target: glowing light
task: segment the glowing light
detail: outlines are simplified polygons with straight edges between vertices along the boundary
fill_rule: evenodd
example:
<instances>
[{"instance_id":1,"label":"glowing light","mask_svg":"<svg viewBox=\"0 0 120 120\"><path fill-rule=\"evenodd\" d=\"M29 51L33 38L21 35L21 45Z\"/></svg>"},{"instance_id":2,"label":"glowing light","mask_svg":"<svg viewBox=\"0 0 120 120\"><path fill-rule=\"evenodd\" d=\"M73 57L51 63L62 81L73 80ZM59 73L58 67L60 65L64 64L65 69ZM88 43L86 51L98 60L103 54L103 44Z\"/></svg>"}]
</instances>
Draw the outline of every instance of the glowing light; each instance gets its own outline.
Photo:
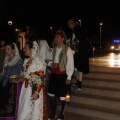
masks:
<instances>
[{"instance_id":1,"label":"glowing light","mask_svg":"<svg viewBox=\"0 0 120 120\"><path fill-rule=\"evenodd\" d=\"M111 49L114 49L114 46L111 46Z\"/></svg>"},{"instance_id":2,"label":"glowing light","mask_svg":"<svg viewBox=\"0 0 120 120\"><path fill-rule=\"evenodd\" d=\"M68 92L67 95L65 97L66 102L70 102L70 96Z\"/></svg>"},{"instance_id":3,"label":"glowing light","mask_svg":"<svg viewBox=\"0 0 120 120\"><path fill-rule=\"evenodd\" d=\"M53 28L51 25L50 29L52 30Z\"/></svg>"},{"instance_id":4,"label":"glowing light","mask_svg":"<svg viewBox=\"0 0 120 120\"><path fill-rule=\"evenodd\" d=\"M115 56L113 53L110 55L110 58L109 63L111 67L116 66L120 66L120 60L119 62L120 56L120 55Z\"/></svg>"},{"instance_id":5,"label":"glowing light","mask_svg":"<svg viewBox=\"0 0 120 120\"><path fill-rule=\"evenodd\" d=\"M114 43L120 43L120 40L113 40Z\"/></svg>"},{"instance_id":6,"label":"glowing light","mask_svg":"<svg viewBox=\"0 0 120 120\"><path fill-rule=\"evenodd\" d=\"M80 26L81 28L81 20L79 18Z\"/></svg>"},{"instance_id":7,"label":"glowing light","mask_svg":"<svg viewBox=\"0 0 120 120\"><path fill-rule=\"evenodd\" d=\"M104 23L100 23L100 26L104 25L102 24Z\"/></svg>"},{"instance_id":8,"label":"glowing light","mask_svg":"<svg viewBox=\"0 0 120 120\"><path fill-rule=\"evenodd\" d=\"M12 25L14 23L11 21L12 20L8 21L8 25Z\"/></svg>"},{"instance_id":9,"label":"glowing light","mask_svg":"<svg viewBox=\"0 0 120 120\"><path fill-rule=\"evenodd\" d=\"M20 30L16 28L15 31L18 32Z\"/></svg>"}]
</instances>

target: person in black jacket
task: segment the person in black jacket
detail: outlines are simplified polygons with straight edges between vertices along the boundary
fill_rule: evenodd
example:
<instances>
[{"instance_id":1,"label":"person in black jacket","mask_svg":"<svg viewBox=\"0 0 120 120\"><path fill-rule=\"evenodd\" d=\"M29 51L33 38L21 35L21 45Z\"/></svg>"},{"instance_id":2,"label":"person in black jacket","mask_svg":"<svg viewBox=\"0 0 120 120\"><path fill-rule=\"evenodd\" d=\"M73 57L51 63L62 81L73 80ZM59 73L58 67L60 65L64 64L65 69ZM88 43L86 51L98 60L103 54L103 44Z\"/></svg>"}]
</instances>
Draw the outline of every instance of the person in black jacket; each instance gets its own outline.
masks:
<instances>
[{"instance_id":1,"label":"person in black jacket","mask_svg":"<svg viewBox=\"0 0 120 120\"><path fill-rule=\"evenodd\" d=\"M80 27L74 19L70 19L69 21L68 19L68 26L70 29L70 35L68 41L69 45L72 49L74 52L74 58L75 72L77 80L78 81L74 84L78 86L78 90L81 90L82 75L85 74L89 73L89 58L88 47L86 37L86 32L84 28Z\"/></svg>"}]
</instances>

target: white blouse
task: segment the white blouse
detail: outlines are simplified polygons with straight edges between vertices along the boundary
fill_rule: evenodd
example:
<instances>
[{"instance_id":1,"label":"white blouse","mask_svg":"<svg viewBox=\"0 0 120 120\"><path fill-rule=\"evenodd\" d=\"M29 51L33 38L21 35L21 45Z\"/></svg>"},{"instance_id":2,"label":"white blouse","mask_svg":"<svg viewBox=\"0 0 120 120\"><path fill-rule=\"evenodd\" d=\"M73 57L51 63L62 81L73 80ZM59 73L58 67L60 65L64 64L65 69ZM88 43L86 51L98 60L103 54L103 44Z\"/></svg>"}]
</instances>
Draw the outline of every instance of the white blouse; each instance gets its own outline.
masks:
<instances>
[{"instance_id":1,"label":"white blouse","mask_svg":"<svg viewBox=\"0 0 120 120\"><path fill-rule=\"evenodd\" d=\"M67 60L66 69L67 79L70 80L71 80L72 74L73 76L74 68L74 60L72 50L69 46L67 52ZM62 49L62 47L60 48L57 47L55 57L54 59L54 63L59 63L59 55ZM52 66L51 65L53 62L53 61L50 61L48 64L48 66Z\"/></svg>"}]
</instances>

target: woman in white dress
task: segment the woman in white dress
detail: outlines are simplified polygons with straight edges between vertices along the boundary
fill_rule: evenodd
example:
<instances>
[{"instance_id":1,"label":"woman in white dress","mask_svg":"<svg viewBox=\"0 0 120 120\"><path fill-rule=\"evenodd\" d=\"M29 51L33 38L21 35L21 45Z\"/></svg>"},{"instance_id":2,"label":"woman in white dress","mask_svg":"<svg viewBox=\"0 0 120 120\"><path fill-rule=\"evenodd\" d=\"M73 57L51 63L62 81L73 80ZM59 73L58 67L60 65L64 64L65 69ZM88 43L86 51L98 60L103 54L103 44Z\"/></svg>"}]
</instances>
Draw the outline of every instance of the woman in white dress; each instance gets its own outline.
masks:
<instances>
[{"instance_id":1,"label":"woman in white dress","mask_svg":"<svg viewBox=\"0 0 120 120\"><path fill-rule=\"evenodd\" d=\"M46 70L46 66L45 62L44 62L40 59L38 50L38 45L36 41L32 41L27 43L24 49L25 55L29 57L24 60L24 73L23 71L24 79L23 86L22 86L20 98L19 103L18 115L17 120L48 120L46 119L42 119L45 118L44 115L45 111L44 110L44 103L43 98L44 100L43 91L45 70Z\"/></svg>"}]
</instances>

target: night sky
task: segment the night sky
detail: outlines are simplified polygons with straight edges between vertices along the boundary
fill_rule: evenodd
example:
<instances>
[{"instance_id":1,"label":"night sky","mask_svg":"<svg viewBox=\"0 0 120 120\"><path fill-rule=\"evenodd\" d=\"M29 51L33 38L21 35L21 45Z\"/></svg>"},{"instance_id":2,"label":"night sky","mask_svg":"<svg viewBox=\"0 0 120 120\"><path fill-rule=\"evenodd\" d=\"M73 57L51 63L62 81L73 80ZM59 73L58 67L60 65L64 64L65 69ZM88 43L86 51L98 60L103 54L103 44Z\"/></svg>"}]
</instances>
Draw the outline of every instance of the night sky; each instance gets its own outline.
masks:
<instances>
[{"instance_id":1,"label":"night sky","mask_svg":"<svg viewBox=\"0 0 120 120\"><path fill-rule=\"evenodd\" d=\"M38 0L1 0L0 3L0 23L2 27L0 28L4 28L5 24L6 26L9 19L13 20L14 26L18 26L23 28L27 25L34 26L38 28L44 33L51 25L55 31L58 27L63 27L67 32L68 26L67 28L67 23L68 19L73 18L77 20L81 19L81 23L84 28L86 29L88 37L89 36L95 36L93 35L99 36L100 22L103 22L102 30L102 34L104 38L109 39L120 38L120 10L119 3L115 0L88 0L74 0L70 1L64 0L57 0L53 1L47 0L42 1Z\"/></svg>"}]
</instances>

